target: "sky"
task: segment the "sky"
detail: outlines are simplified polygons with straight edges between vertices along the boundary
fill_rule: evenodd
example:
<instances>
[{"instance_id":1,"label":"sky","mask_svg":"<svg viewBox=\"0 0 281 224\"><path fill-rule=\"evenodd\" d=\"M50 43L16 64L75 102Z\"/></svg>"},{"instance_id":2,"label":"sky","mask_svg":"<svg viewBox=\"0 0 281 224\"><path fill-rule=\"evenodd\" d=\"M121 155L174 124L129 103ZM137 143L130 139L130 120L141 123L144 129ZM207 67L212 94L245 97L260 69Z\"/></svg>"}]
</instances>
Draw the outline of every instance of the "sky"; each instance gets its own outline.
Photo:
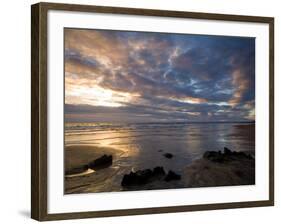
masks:
<instances>
[{"instance_id":1,"label":"sky","mask_svg":"<svg viewBox=\"0 0 281 224\"><path fill-rule=\"evenodd\" d=\"M65 28L64 33L65 47L64 51L65 65L65 121L70 122L136 122L223 122L254 121L255 117L255 39L250 37L237 37L163 33L101 30L75 29Z\"/></svg>"}]
</instances>

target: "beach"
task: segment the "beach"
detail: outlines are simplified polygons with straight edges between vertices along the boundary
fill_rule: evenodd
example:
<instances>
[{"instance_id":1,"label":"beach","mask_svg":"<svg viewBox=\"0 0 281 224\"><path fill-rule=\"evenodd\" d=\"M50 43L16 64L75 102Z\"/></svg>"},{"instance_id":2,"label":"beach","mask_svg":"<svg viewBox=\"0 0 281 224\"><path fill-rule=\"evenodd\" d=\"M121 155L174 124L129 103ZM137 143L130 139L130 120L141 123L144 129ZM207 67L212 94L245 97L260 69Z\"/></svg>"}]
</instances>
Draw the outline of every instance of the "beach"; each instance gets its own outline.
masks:
<instances>
[{"instance_id":1,"label":"beach","mask_svg":"<svg viewBox=\"0 0 281 224\"><path fill-rule=\"evenodd\" d=\"M70 124L66 125L65 146L65 194L77 193L110 192L133 190L172 189L178 188L244 185L255 184L255 144L255 127L254 123L207 123L189 124L183 123L175 124L132 124L128 125L112 124L91 124ZM166 174L155 177L151 175L145 183L121 186L124 175L146 170L152 170L156 167L162 167ZM204 154L209 151L223 151L225 147L234 152L241 152L252 157L237 156L235 155L219 162L204 158ZM112 155L112 162L105 167L92 169L87 165L105 155ZM170 170L179 175L181 179L169 181L164 181Z\"/></svg>"}]
</instances>

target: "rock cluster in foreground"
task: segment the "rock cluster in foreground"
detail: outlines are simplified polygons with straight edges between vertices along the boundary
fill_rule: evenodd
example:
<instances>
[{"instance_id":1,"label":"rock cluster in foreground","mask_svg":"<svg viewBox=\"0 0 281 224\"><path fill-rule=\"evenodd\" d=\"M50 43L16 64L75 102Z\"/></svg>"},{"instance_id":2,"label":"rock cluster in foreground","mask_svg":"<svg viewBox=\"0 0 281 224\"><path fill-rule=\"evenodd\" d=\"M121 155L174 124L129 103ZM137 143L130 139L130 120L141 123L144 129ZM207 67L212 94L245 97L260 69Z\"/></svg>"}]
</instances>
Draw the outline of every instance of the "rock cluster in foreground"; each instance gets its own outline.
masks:
<instances>
[{"instance_id":1,"label":"rock cluster in foreground","mask_svg":"<svg viewBox=\"0 0 281 224\"><path fill-rule=\"evenodd\" d=\"M232 151L226 147L224 147L224 151L223 153L220 151L207 151L203 154L203 158L207 159L214 162L223 163L229 161L243 159L248 159L253 160L253 157L249 154L243 153L245 152L240 152Z\"/></svg>"},{"instance_id":2,"label":"rock cluster in foreground","mask_svg":"<svg viewBox=\"0 0 281 224\"><path fill-rule=\"evenodd\" d=\"M202 158L195 161L190 165L185 168L183 175L185 178L185 185L188 187L204 187L223 186L246 185L250 185L255 184L255 159L250 155L243 152L232 151L225 147L223 152L219 151L207 151L204 153Z\"/></svg>"},{"instance_id":3,"label":"rock cluster in foreground","mask_svg":"<svg viewBox=\"0 0 281 224\"><path fill-rule=\"evenodd\" d=\"M129 174L125 174L123 177L121 184L123 187L134 186L144 185L148 183L152 182L156 180L163 180L167 182L174 180L180 180L181 178L181 176L170 170L167 175L163 167L156 167L152 170L151 169L139 170L133 173L132 170Z\"/></svg>"},{"instance_id":4,"label":"rock cluster in foreground","mask_svg":"<svg viewBox=\"0 0 281 224\"><path fill-rule=\"evenodd\" d=\"M141 190L164 189L171 189L197 187L232 186L237 185L250 185L255 184L255 162L254 155L247 154L246 152L233 151L225 147L222 151L208 151L202 154L201 158L195 160L190 164L188 164L175 172L159 165L154 168L148 169L143 169L133 172L127 171L127 167L122 170L110 168L114 158L119 158L114 150L107 149L101 152L101 150L92 150L92 148L81 150L85 153L81 155L76 148L71 151L66 151L72 153L71 160L66 164L73 164L65 169L67 188L66 193L98 192L102 192L126 190ZM178 156L173 154L166 156L163 150L158 150L167 162L177 162ZM111 176L117 179L113 186L110 181ZM99 172L88 172L92 169ZM122 175L120 180L120 174Z\"/></svg>"},{"instance_id":5,"label":"rock cluster in foreground","mask_svg":"<svg viewBox=\"0 0 281 224\"><path fill-rule=\"evenodd\" d=\"M124 175L121 184L124 188L143 189L158 189L165 188L170 181L178 181L178 186L193 187L229 186L236 185L246 185L255 183L255 158L245 152L233 151L225 147L223 151L207 151L203 154L202 158L194 161L189 165L183 169L183 171L180 175L170 170L167 174L163 167L156 167L152 169L139 170L135 172L131 172Z\"/></svg>"}]
</instances>

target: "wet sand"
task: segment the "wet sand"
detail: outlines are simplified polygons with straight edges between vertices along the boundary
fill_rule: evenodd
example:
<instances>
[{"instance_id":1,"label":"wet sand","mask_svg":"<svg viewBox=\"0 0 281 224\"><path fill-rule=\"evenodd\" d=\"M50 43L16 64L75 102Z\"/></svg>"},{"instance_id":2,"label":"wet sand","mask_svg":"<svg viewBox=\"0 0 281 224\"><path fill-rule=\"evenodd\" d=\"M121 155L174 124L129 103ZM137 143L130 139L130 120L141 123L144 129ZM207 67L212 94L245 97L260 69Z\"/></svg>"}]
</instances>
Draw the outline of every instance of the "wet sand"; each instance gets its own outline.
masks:
<instances>
[{"instance_id":1,"label":"wet sand","mask_svg":"<svg viewBox=\"0 0 281 224\"><path fill-rule=\"evenodd\" d=\"M122 156L122 151L116 150L111 148L79 145L69 146L65 148L65 194L75 193L98 192L117 190L117 188L112 186L111 179L116 175L119 170L114 164L110 167L97 171L88 169L88 170L80 172L75 171L79 169L85 165L105 154L109 154L113 156L113 161L118 157Z\"/></svg>"},{"instance_id":2,"label":"wet sand","mask_svg":"<svg viewBox=\"0 0 281 224\"><path fill-rule=\"evenodd\" d=\"M123 175L131 171L133 167L123 167L119 165L125 152L108 147L84 146L75 145L77 146L68 146L65 150L65 194L78 193L103 192L144 190L161 189L189 188L192 187L206 187L219 186L248 185L255 184L255 159L249 160L241 158L221 163L214 162L203 158L196 159L190 164L183 168L183 170L180 174L181 176L181 180L166 182L162 180L157 180L147 184L139 186L123 187L121 185ZM111 166L107 168L98 170L97 171L89 169L78 172L79 168L105 154L113 156L113 162ZM158 156L162 156L161 152ZM168 170L164 168L167 173Z\"/></svg>"}]
</instances>

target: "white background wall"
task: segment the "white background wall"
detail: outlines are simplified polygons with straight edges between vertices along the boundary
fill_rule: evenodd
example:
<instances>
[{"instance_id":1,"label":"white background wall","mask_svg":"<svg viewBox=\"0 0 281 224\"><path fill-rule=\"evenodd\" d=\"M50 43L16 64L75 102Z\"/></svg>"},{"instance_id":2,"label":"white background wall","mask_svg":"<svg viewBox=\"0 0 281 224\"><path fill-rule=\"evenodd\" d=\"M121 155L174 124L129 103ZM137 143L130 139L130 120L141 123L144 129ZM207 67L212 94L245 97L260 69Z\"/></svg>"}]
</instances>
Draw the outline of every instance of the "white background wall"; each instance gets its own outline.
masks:
<instances>
[{"instance_id":1,"label":"white background wall","mask_svg":"<svg viewBox=\"0 0 281 224\"><path fill-rule=\"evenodd\" d=\"M36 223L29 218L30 214L30 40L30 5L37 2L28 0L1 1L0 21L1 25L0 34L0 106L0 153L0 176L0 223ZM281 18L279 1L269 0L223 0L173 0L169 1L161 0L96 0L88 1L84 0L76 1L64 0L69 3L90 4L114 6L149 8L159 9L209 12L248 15L275 16L275 88L275 111L276 115L275 122L276 139L275 143L276 179L276 207L237 209L169 214L106 218L78 220L72 220L52 223L95 223L99 224L114 223L172 223L217 224L226 223L230 224L245 223L280 223L281 215L280 172L281 166L280 155L280 115L281 111L280 102L281 90L280 83L280 58ZM64 2L59 0L55 2Z\"/></svg>"}]
</instances>

